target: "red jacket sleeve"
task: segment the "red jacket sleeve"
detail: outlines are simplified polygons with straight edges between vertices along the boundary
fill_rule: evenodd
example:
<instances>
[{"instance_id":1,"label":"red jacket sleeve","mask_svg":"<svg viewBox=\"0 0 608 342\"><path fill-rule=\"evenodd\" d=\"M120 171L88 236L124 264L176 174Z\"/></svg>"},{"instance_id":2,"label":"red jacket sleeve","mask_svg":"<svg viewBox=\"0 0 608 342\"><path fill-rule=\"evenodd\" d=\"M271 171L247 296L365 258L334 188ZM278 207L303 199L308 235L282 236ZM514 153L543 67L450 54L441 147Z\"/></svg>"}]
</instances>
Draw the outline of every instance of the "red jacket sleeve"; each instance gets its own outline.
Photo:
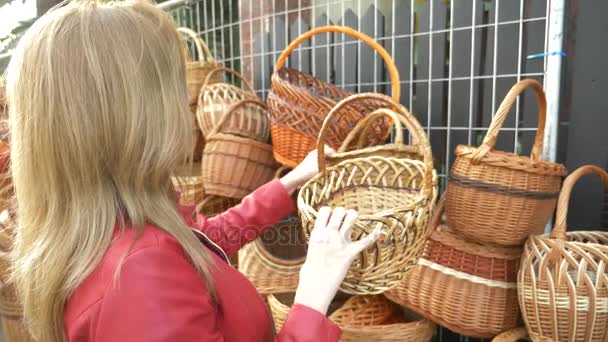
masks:
<instances>
[{"instance_id":1,"label":"red jacket sleeve","mask_svg":"<svg viewBox=\"0 0 608 342\"><path fill-rule=\"evenodd\" d=\"M267 229L282 219L295 211L295 204L278 178L266 184L244 198L240 204L212 218L207 218L202 215L197 215L194 229L198 229L217 244L229 255L235 254L244 244L255 239Z\"/></svg>"},{"instance_id":2,"label":"red jacket sleeve","mask_svg":"<svg viewBox=\"0 0 608 342\"><path fill-rule=\"evenodd\" d=\"M129 341L134 342L144 341L149 342L219 342L225 339L218 323L218 308L197 272L183 255L174 250L155 247L149 247L138 251L126 258L121 269L118 283L103 297L93 340L99 342ZM297 305L290 312L289 317L280 333L275 338L275 342L337 342L340 335L340 329L322 314L308 307ZM238 322L234 322L234 328L238 330Z\"/></svg>"}]
</instances>

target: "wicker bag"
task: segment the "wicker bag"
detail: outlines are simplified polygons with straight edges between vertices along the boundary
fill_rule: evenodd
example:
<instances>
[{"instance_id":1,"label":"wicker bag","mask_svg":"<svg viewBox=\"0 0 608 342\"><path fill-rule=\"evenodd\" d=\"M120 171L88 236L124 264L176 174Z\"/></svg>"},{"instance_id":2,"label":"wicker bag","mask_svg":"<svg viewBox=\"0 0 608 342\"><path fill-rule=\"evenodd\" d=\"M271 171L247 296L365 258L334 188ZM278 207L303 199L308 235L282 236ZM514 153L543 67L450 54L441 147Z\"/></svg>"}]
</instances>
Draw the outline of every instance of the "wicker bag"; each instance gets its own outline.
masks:
<instances>
[{"instance_id":1,"label":"wicker bag","mask_svg":"<svg viewBox=\"0 0 608 342\"><path fill-rule=\"evenodd\" d=\"M540 83L534 80L523 80L512 87L501 104L480 147L458 145L455 151L456 157L449 177L446 209L448 226L470 240L482 243L492 243L509 246L523 244L529 235L541 233L553 213L561 183L561 178L567 171L563 165L540 160L543 148L546 108L546 99ZM498 133L517 97L528 87L535 90L539 108L539 124L530 158L509 153L493 150Z\"/></svg>"},{"instance_id":2,"label":"wicker bag","mask_svg":"<svg viewBox=\"0 0 608 342\"><path fill-rule=\"evenodd\" d=\"M423 319L407 322L397 315L394 306L381 296L355 296L350 298L328 317L342 329L342 335L340 341L345 342L387 341L430 342L436 328L432 322ZM288 315L289 305L280 301L275 295L270 295L267 300L277 330L281 329Z\"/></svg>"},{"instance_id":3,"label":"wicker bag","mask_svg":"<svg viewBox=\"0 0 608 342\"><path fill-rule=\"evenodd\" d=\"M171 179L175 190L179 193L179 198L178 202L181 206L188 207L194 206L202 200L204 193L200 162L194 164L184 165L179 167L174 173Z\"/></svg>"},{"instance_id":4,"label":"wicker bag","mask_svg":"<svg viewBox=\"0 0 608 342\"><path fill-rule=\"evenodd\" d=\"M306 248L301 224L296 211L294 213L274 225L272 229L267 230L262 236L243 247L239 252L239 271L245 275L254 285L260 294L265 294L293 292L297 289L300 269L305 260ZM277 170L276 178L283 174L286 168L282 167Z\"/></svg>"},{"instance_id":5,"label":"wicker bag","mask_svg":"<svg viewBox=\"0 0 608 342\"><path fill-rule=\"evenodd\" d=\"M255 91L247 80L240 74L234 70L224 67L219 67L209 72L202 86L199 95L199 99L197 111L197 121L202 132L206 136L210 133L220 120L228 108L232 105L244 99L256 99ZM222 132L241 136L257 140L261 142L267 142L270 134L269 129L268 113L265 109L255 106L242 107L224 124ZM229 73L240 79L245 86L245 90L228 83L209 83L215 75L225 73Z\"/></svg>"},{"instance_id":6,"label":"wicker bag","mask_svg":"<svg viewBox=\"0 0 608 342\"><path fill-rule=\"evenodd\" d=\"M333 26L325 26L310 30L297 38L282 52L275 65L274 72L271 78L271 89L267 100L270 110L271 122L272 127L271 132L275 157L281 164L294 168L308 153L315 148L315 139L318 135L324 119L330 110L341 100L348 97L350 93L333 85L321 81L308 74L284 67L287 58L301 43L320 33L333 32L343 33L361 40L374 49L384 60L391 78L393 99L398 103L400 98L400 83L398 71L390 56L382 46L366 35L347 27ZM382 107L372 102L363 102L353 106L339 119L332 123L327 141L332 147L337 148L344 139L346 135L364 114ZM384 140L388 136L387 123L381 121L369 135L370 140L376 143Z\"/></svg>"},{"instance_id":7,"label":"wicker bag","mask_svg":"<svg viewBox=\"0 0 608 342\"><path fill-rule=\"evenodd\" d=\"M433 230L424 247L418 263L397 288L388 291L386 295L389 299L406 306L433 321L455 332L472 337L490 338L504 331L521 325L520 313L517 300L516 276L521 252L520 248L486 246L464 240L444 225L440 225L442 212L445 202L445 194L437 207L430 225Z\"/></svg>"},{"instance_id":8,"label":"wicker bag","mask_svg":"<svg viewBox=\"0 0 608 342\"><path fill-rule=\"evenodd\" d=\"M529 341L527 332L525 327L519 327L504 332L498 335L492 339L492 342L512 342L525 341Z\"/></svg>"},{"instance_id":9,"label":"wicker bag","mask_svg":"<svg viewBox=\"0 0 608 342\"><path fill-rule=\"evenodd\" d=\"M186 67L187 72L186 74L189 100L191 106L191 110L195 112L199 92L204 81L210 71L222 65L215 61L209 49L203 40L198 37L197 33L190 29L185 27L181 27L176 29L194 43L197 53L198 61L191 61L187 62ZM207 81L208 84L216 83L222 81L222 74L215 74L215 76Z\"/></svg>"},{"instance_id":10,"label":"wicker bag","mask_svg":"<svg viewBox=\"0 0 608 342\"><path fill-rule=\"evenodd\" d=\"M325 119L317 143L320 172L303 186L298 197L298 206L305 234L309 238L319 209L324 206L339 207L358 210L359 217L353 228L352 236L353 240L361 239L372 231L378 224L382 225L383 236L371 247L362 252L352 264L344 281L341 285L341 291L352 294L376 294L381 293L395 286L415 263L422 245L434 199L435 187L433 183L434 173L430 146L422 128L415 118L401 105L393 104L396 111L381 109L379 111L392 118L398 133L403 123L408 128L424 160L403 158L399 153L404 142L398 142L385 147L384 153L393 149L395 156L374 155L375 147L358 151L360 155L343 161L336 165L327 166L323 148L329 125L343 106L353 100L347 98L334 107ZM364 95L352 95L358 99ZM384 97L376 94L367 96Z\"/></svg>"},{"instance_id":11,"label":"wicker bag","mask_svg":"<svg viewBox=\"0 0 608 342\"><path fill-rule=\"evenodd\" d=\"M555 227L549 235L531 236L525 244L521 267L518 276L519 301L525 323L533 341L578 341L593 342L608 341L608 231L586 231L566 232L568 204L573 187L581 176L588 174L595 174L601 177L605 189L608 189L608 173L599 167L588 165L579 168L566 178L559 197Z\"/></svg>"},{"instance_id":12,"label":"wicker bag","mask_svg":"<svg viewBox=\"0 0 608 342\"><path fill-rule=\"evenodd\" d=\"M276 168L276 163L273 158L271 145L251 139L221 132L223 125L242 108L257 107L265 110L265 104L257 100L247 99L234 104L230 107L208 136L203 155L202 172L206 193L221 196L241 199L265 183L273 178Z\"/></svg>"}]
</instances>

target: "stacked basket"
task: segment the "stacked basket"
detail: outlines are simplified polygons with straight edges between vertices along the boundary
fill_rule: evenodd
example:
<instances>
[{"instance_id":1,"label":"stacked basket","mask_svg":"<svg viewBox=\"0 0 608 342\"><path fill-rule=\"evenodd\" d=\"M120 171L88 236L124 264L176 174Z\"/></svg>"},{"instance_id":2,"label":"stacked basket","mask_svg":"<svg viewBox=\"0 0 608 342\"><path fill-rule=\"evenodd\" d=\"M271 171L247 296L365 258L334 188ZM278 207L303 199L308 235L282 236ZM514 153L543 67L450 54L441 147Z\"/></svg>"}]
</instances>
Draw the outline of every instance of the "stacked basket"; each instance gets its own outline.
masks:
<instances>
[{"instance_id":1,"label":"stacked basket","mask_svg":"<svg viewBox=\"0 0 608 342\"><path fill-rule=\"evenodd\" d=\"M490 338L522 324L517 299L516 277L523 244L528 235L541 233L549 220L555 207L562 177L566 172L564 165L541 161L545 122L546 102L542 86L535 80L524 80L514 85L501 104L480 147L458 146L455 152L457 156L452 166L444 202L448 225L442 224L441 211L436 212L432 226L432 232L423 249L423 254L415 268L398 287L386 293L389 298L460 334L483 338ZM539 112L539 124L531 157L526 157L504 152L494 151L497 134L516 99L527 87L535 90Z\"/></svg>"}]
</instances>

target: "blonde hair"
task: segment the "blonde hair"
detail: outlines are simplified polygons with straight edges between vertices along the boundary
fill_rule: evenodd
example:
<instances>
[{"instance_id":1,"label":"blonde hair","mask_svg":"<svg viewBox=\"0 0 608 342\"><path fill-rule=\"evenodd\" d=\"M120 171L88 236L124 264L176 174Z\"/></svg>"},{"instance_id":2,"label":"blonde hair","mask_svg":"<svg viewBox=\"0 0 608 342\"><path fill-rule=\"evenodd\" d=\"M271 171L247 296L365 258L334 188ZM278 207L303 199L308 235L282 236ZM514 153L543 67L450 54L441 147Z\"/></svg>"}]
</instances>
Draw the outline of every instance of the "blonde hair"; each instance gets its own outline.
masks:
<instances>
[{"instance_id":1,"label":"blonde hair","mask_svg":"<svg viewBox=\"0 0 608 342\"><path fill-rule=\"evenodd\" d=\"M152 223L178 240L213 293L209 270L212 259L178 213L172 194L170 175L177 165L186 159L191 149L193 118L189 110L185 77L185 57L180 37L171 18L151 3L140 1L101 3L80 0L52 10L37 21L22 38L9 64L7 78L7 96L9 100L12 171L16 198L18 227L12 252L13 277L29 328L38 341L64 341L64 306L71 293L96 267L109 246L117 218L123 218L141 232L145 223Z\"/></svg>"}]
</instances>

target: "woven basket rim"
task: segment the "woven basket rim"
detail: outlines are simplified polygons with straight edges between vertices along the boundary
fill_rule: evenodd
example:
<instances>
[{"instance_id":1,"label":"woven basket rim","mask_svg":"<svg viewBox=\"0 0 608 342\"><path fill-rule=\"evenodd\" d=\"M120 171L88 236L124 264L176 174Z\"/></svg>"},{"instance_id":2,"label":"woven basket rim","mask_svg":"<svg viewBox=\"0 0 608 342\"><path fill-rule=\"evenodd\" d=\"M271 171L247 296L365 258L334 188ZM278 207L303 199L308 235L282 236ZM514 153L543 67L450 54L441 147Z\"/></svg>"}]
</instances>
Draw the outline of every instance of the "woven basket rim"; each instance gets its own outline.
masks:
<instances>
[{"instance_id":1,"label":"woven basket rim","mask_svg":"<svg viewBox=\"0 0 608 342\"><path fill-rule=\"evenodd\" d=\"M506 260L515 260L520 258L523 251L523 247L509 247L495 246L487 244L482 244L466 240L465 238L461 237L444 223L437 226L429 238L429 242L431 240L442 244L453 249L459 250L466 253L480 257L505 259Z\"/></svg>"},{"instance_id":2,"label":"woven basket rim","mask_svg":"<svg viewBox=\"0 0 608 342\"><path fill-rule=\"evenodd\" d=\"M288 73L294 73L299 75L303 75L303 77L309 77L320 81L323 86L342 94L345 98L353 94L353 93L330 83L322 81L318 78L312 75L293 68L283 67L272 74L271 81L271 87L270 91L274 93L273 85L275 81L286 84L291 88L296 88L300 91L308 94L326 103L332 107L342 99L335 99L331 97L311 91L309 87L302 87L291 82L283 76ZM277 99L285 102L282 96L275 93ZM290 105L294 105L291 102Z\"/></svg>"},{"instance_id":3,"label":"woven basket rim","mask_svg":"<svg viewBox=\"0 0 608 342\"><path fill-rule=\"evenodd\" d=\"M410 145L406 145L396 144L391 143L375 146L367 147L350 151L342 152L336 152L333 154L325 157L327 160L338 159L343 159L362 154L372 153L380 151L389 151L402 152L412 154L420 154L420 151L414 146Z\"/></svg>"},{"instance_id":4,"label":"woven basket rim","mask_svg":"<svg viewBox=\"0 0 608 342\"><path fill-rule=\"evenodd\" d=\"M567 173L567 169L563 164L540 160L538 161L534 161L529 157L515 154L515 153L503 151L491 150L481 159L481 163L484 163L498 167L502 167L536 174L552 176L565 176ZM472 159L472 154L476 151L478 147L467 145L458 145L453 153L458 157ZM491 160L495 158L503 159L503 162L496 164ZM511 164L516 164L520 167L510 167L505 165L505 161Z\"/></svg>"},{"instance_id":5,"label":"woven basket rim","mask_svg":"<svg viewBox=\"0 0 608 342\"><path fill-rule=\"evenodd\" d=\"M272 267L276 267L281 268L287 270L299 270L306 258L306 255L298 258L292 259L284 259L276 256L269 252L265 245L259 239L255 239L251 244L252 248L251 249L256 255L258 260Z\"/></svg>"},{"instance_id":6,"label":"woven basket rim","mask_svg":"<svg viewBox=\"0 0 608 342\"><path fill-rule=\"evenodd\" d=\"M272 151L272 145L252 139L228 133L214 133L216 134L209 135L206 139L206 146L212 142L231 141L247 145L252 145L258 148L263 149L267 151Z\"/></svg>"},{"instance_id":7,"label":"woven basket rim","mask_svg":"<svg viewBox=\"0 0 608 342\"><path fill-rule=\"evenodd\" d=\"M559 241L561 240L555 237L551 237L550 233L540 235L530 236L527 243L532 243L536 244L540 242L548 242L551 244L563 243L565 247L571 246L575 246L582 249L586 249L590 246L595 249L598 249L603 252L608 254L608 232L600 231L567 231L566 234L566 240ZM569 240L572 236L581 236L586 234L591 235L595 235L607 240L605 244L593 242L585 242Z\"/></svg>"}]
</instances>

